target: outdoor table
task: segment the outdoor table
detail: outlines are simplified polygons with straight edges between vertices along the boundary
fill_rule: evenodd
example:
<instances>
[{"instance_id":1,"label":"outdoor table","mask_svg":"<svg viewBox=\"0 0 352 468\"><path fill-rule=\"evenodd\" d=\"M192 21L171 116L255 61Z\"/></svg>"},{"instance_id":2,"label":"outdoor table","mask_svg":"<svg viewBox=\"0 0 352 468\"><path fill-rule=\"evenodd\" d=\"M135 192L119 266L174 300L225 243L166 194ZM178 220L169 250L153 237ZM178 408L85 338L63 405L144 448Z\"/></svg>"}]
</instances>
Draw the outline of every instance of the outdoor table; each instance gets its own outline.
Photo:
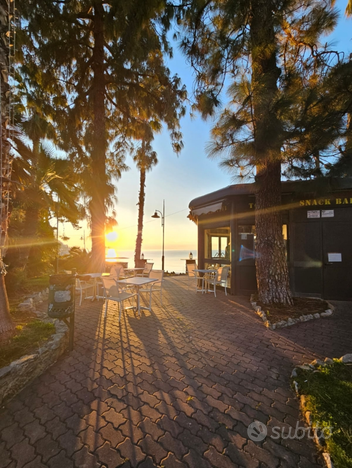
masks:
<instances>
[{"instance_id":1,"label":"outdoor table","mask_svg":"<svg viewBox=\"0 0 352 468\"><path fill-rule=\"evenodd\" d=\"M206 276L208 273L211 274L216 274L218 270L214 269L195 269L192 271L199 273L201 273L203 276L199 278L202 280L202 284L201 289L199 289L202 293L207 292L208 292L208 288L205 286L206 280ZM198 288L197 286L196 288L196 292L198 292Z\"/></svg>"},{"instance_id":2,"label":"outdoor table","mask_svg":"<svg viewBox=\"0 0 352 468\"><path fill-rule=\"evenodd\" d=\"M144 285L159 281L156 279L145 277L130 277L132 278L128 278L121 280L117 280L116 283L124 285L133 286L136 288L137 292L137 308L139 316L140 314L140 309L151 310L147 307L141 307L140 304L140 288ZM128 307L127 309L131 308L135 308L133 307Z\"/></svg>"}]
</instances>

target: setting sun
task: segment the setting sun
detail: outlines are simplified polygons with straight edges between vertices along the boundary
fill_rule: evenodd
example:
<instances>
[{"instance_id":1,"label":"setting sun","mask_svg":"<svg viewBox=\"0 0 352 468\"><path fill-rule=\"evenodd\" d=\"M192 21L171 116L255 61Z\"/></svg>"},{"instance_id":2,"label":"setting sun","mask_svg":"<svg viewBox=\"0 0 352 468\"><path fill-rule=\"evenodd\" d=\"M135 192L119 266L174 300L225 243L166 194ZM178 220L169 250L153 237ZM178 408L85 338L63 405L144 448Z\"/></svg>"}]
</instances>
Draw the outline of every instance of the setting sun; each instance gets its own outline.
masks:
<instances>
[{"instance_id":1,"label":"setting sun","mask_svg":"<svg viewBox=\"0 0 352 468\"><path fill-rule=\"evenodd\" d=\"M113 231L110 232L105 235L107 241L111 242L115 242L118 238L119 236L117 232Z\"/></svg>"}]
</instances>

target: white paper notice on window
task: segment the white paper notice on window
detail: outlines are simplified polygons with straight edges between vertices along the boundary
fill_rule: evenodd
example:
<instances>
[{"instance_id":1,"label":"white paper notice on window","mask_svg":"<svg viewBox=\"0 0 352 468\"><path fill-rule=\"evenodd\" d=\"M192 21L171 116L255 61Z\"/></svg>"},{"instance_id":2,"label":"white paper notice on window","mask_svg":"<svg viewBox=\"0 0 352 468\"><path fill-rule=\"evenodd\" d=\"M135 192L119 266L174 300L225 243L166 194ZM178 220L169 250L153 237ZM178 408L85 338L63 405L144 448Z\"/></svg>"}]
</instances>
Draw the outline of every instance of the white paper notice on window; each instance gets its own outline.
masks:
<instances>
[{"instance_id":1,"label":"white paper notice on window","mask_svg":"<svg viewBox=\"0 0 352 468\"><path fill-rule=\"evenodd\" d=\"M240 235L241 239L242 240L246 240L247 238L247 234L245 233L241 233L241 237Z\"/></svg>"},{"instance_id":2,"label":"white paper notice on window","mask_svg":"<svg viewBox=\"0 0 352 468\"><path fill-rule=\"evenodd\" d=\"M307 218L320 218L320 210L308 210L307 213Z\"/></svg>"},{"instance_id":3,"label":"white paper notice on window","mask_svg":"<svg viewBox=\"0 0 352 468\"><path fill-rule=\"evenodd\" d=\"M334 217L334 210L322 210L322 218L333 217Z\"/></svg>"},{"instance_id":4,"label":"white paper notice on window","mask_svg":"<svg viewBox=\"0 0 352 468\"><path fill-rule=\"evenodd\" d=\"M342 254L340 253L328 253L328 261L331 262L342 262Z\"/></svg>"}]
</instances>

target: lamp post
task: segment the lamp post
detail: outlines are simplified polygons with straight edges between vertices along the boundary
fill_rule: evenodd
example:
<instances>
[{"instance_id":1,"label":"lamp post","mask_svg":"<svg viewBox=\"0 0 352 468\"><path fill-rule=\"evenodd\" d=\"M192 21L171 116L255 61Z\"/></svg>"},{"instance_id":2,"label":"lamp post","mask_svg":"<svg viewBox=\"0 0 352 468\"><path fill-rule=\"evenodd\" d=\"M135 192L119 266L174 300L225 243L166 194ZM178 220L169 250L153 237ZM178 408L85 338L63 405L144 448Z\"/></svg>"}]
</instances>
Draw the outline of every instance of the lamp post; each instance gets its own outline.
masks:
<instances>
[{"instance_id":1,"label":"lamp post","mask_svg":"<svg viewBox=\"0 0 352 468\"><path fill-rule=\"evenodd\" d=\"M160 218L161 216L162 234L162 269L164 272L164 250L165 230L165 200L163 200L163 210L161 213L159 210L155 210L155 213L150 217L155 218Z\"/></svg>"}]
</instances>

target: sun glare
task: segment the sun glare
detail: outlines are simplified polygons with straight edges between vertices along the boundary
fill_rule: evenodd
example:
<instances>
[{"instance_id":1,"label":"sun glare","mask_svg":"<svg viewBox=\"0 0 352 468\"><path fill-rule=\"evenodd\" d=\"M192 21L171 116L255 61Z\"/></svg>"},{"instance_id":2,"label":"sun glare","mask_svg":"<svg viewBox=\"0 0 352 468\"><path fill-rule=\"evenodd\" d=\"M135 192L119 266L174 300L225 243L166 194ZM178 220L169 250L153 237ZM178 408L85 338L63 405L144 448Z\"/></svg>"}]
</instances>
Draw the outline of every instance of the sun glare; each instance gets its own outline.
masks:
<instances>
[{"instance_id":1,"label":"sun glare","mask_svg":"<svg viewBox=\"0 0 352 468\"><path fill-rule=\"evenodd\" d=\"M107 262L115 262L116 260L117 255L115 249L108 249L106 256L106 258L105 256Z\"/></svg>"},{"instance_id":2,"label":"sun glare","mask_svg":"<svg viewBox=\"0 0 352 468\"><path fill-rule=\"evenodd\" d=\"M107 240L111 242L115 242L118 238L118 233L114 231L107 233L105 236Z\"/></svg>"}]
</instances>

